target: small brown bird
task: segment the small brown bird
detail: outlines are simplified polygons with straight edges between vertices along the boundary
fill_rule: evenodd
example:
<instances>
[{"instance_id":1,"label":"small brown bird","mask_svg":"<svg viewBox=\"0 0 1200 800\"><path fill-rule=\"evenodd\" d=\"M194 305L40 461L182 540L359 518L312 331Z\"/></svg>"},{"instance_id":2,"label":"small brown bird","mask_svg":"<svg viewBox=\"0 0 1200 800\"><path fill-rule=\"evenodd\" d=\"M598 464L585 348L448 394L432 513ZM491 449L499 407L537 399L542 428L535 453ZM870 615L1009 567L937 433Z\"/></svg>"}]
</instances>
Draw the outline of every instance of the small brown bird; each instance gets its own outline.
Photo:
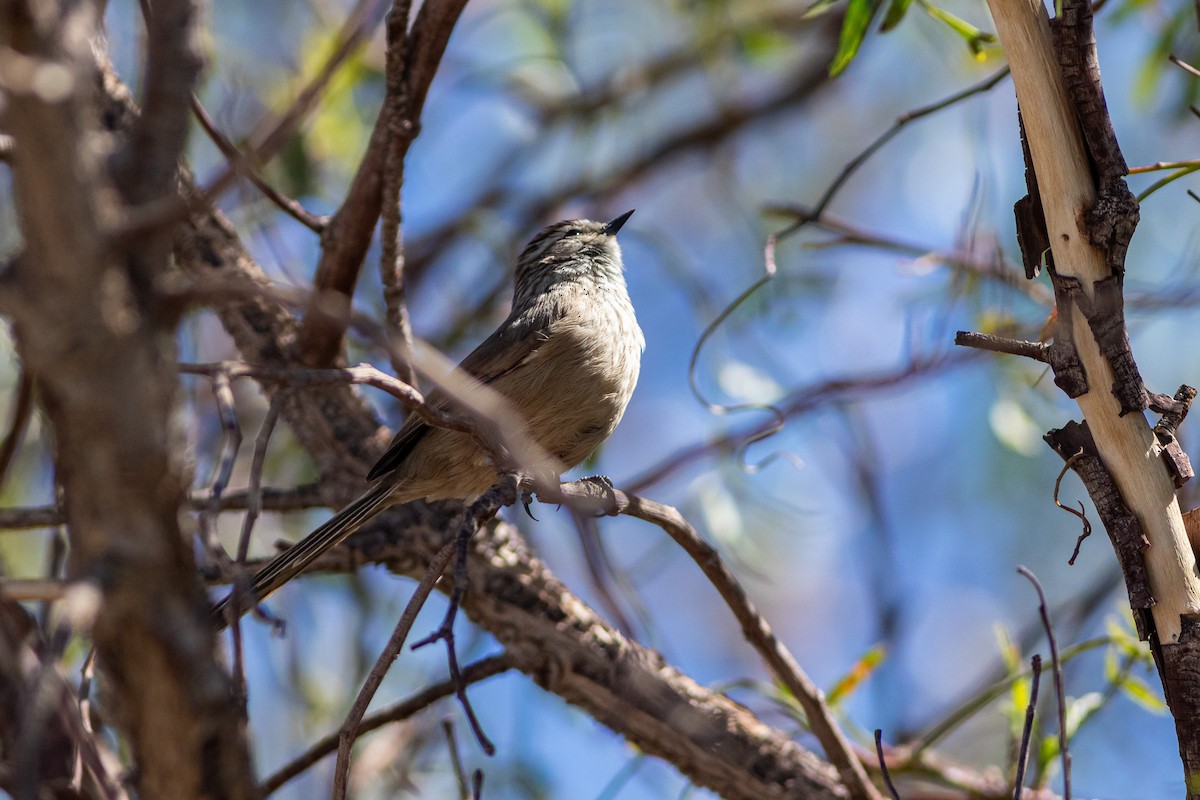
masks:
<instances>
[{"instance_id":1,"label":"small brown bird","mask_svg":"<svg viewBox=\"0 0 1200 800\"><path fill-rule=\"evenodd\" d=\"M615 429L630 399L638 378L644 341L627 292L616 234L634 211L630 211L607 223L569 219L544 228L526 247L517 261L512 309L505 322L459 364L461 370L502 395L526 423L528 435L565 470L578 465ZM287 582L385 507L415 500L472 499L486 491L498 478L496 467L468 434L429 426L411 415L368 475L372 487L312 533L268 563L256 576L242 607L247 610ZM453 399L437 390L426 401L436 409L454 409ZM231 595L218 603L212 613L223 626Z\"/></svg>"}]
</instances>

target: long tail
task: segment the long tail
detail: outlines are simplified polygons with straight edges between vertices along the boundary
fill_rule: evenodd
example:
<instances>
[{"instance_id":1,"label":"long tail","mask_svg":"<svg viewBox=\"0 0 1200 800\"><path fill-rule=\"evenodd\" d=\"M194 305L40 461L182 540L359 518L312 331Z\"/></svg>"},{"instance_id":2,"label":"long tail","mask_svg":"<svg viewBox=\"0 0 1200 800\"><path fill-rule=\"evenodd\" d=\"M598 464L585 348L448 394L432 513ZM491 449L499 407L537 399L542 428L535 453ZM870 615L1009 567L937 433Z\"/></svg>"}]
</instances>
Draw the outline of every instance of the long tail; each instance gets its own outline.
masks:
<instances>
[{"instance_id":1,"label":"long tail","mask_svg":"<svg viewBox=\"0 0 1200 800\"><path fill-rule=\"evenodd\" d=\"M241 612L245 613L302 571L318 557L341 542L386 505L394 486L384 480L342 509L333 517L300 541L274 558L255 575L250 591L241 598ZM210 613L219 630L228 625L227 610L232 600L232 594L217 603Z\"/></svg>"}]
</instances>

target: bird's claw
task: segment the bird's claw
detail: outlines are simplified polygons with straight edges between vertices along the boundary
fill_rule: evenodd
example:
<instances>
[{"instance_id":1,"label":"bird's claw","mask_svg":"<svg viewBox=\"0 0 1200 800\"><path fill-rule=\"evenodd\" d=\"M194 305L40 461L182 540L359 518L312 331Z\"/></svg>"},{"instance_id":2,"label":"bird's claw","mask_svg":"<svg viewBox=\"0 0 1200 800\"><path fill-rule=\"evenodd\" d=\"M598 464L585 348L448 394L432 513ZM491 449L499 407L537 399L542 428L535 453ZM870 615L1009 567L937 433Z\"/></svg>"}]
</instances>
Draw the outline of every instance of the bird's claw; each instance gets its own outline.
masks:
<instances>
[{"instance_id":1,"label":"bird's claw","mask_svg":"<svg viewBox=\"0 0 1200 800\"><path fill-rule=\"evenodd\" d=\"M540 521L532 514L531 507L534 498L533 491L526 491L521 494L520 502L526 514L535 521Z\"/></svg>"}]
</instances>

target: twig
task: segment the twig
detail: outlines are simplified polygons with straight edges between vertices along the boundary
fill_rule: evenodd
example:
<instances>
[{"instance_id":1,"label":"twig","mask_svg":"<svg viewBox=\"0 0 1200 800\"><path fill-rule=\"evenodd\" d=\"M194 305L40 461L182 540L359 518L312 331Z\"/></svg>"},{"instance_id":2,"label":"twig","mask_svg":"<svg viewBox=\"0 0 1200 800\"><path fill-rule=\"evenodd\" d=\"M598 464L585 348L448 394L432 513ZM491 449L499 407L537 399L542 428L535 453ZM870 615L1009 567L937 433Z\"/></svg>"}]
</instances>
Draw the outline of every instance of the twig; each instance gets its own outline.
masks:
<instances>
[{"instance_id":1,"label":"twig","mask_svg":"<svg viewBox=\"0 0 1200 800\"><path fill-rule=\"evenodd\" d=\"M782 430L787 419L782 410L773 404L752 402L746 403L720 404L705 398L697 383L697 366L701 351L710 338L735 311L761 288L774 279L777 272L775 256L777 237L769 236L763 247L763 274L718 313L716 317L704 328L693 347L688 366L688 382L692 395L712 414L721 415L750 410L767 411L773 417L771 421L739 444L738 459L744 468L743 455L749 446L772 436Z\"/></svg>"},{"instance_id":2,"label":"twig","mask_svg":"<svg viewBox=\"0 0 1200 800\"><path fill-rule=\"evenodd\" d=\"M705 542L677 509L624 492L596 480L586 480L560 485L558 493L538 491L542 502L575 502L580 508L632 516L656 525L669 535L694 561L721 596L740 624L745 638L764 660L771 671L795 698L803 710L813 733L837 770L851 797L860 800L878 800L879 796L847 739L835 722L820 690L803 670L751 602L743 588L721 560L717 551Z\"/></svg>"},{"instance_id":3,"label":"twig","mask_svg":"<svg viewBox=\"0 0 1200 800\"><path fill-rule=\"evenodd\" d=\"M248 481L246 511L236 553L236 560L239 565L244 564L248 558L249 543L254 525L263 508L262 495L262 475L269 443L279 418L281 407L287 398L287 392L279 392L273 396L257 436Z\"/></svg>"},{"instance_id":4,"label":"twig","mask_svg":"<svg viewBox=\"0 0 1200 800\"><path fill-rule=\"evenodd\" d=\"M1080 519L1083 526L1083 531L1078 537L1072 554L1067 563L1073 566L1079 554L1083 541L1091 535L1092 527L1086 515L1082 501L1078 501L1080 507L1078 511L1061 503L1059 499L1059 494L1061 482L1066 473L1079 459L1085 455L1085 451L1081 448L1079 452L1067 459L1055 482L1053 497L1053 501L1056 506Z\"/></svg>"},{"instance_id":5,"label":"twig","mask_svg":"<svg viewBox=\"0 0 1200 800\"><path fill-rule=\"evenodd\" d=\"M394 660L398 657L417 615L460 545L460 541L464 536L469 540L484 519L491 518L500 506L515 503L517 496L517 481L509 475L463 511L461 526L457 535L448 540L434 557L408 604L391 636L366 679L339 733L338 754L335 770L333 800L344 800L348 786L350 754L359 726L367 708ZM456 692L463 698L461 673L456 683Z\"/></svg>"},{"instance_id":6,"label":"twig","mask_svg":"<svg viewBox=\"0 0 1200 800\"><path fill-rule=\"evenodd\" d=\"M354 734L359 737L392 723L405 720L439 700L449 696L456 691L457 685L455 681L447 679L424 689L409 698L363 718ZM321 759L337 751L340 733L334 733L321 738L300 755L264 779L260 786L263 796L269 796L289 781L303 773ZM514 668L514 659L506 652L470 664L462 669L462 679L468 683L477 683Z\"/></svg>"},{"instance_id":7,"label":"twig","mask_svg":"<svg viewBox=\"0 0 1200 800\"><path fill-rule=\"evenodd\" d=\"M219 370L210 375L213 395L222 431L218 462L213 471L213 476L208 489L208 503L199 513L200 528L206 545L211 553L224 557L216 537L215 519L223 492L228 486L243 439L232 392L230 377L227 371Z\"/></svg>"},{"instance_id":8,"label":"twig","mask_svg":"<svg viewBox=\"0 0 1200 800\"><path fill-rule=\"evenodd\" d=\"M384 0L360 0L349 14L337 37L337 45L315 75L297 94L288 109L275 120L265 119L249 138L252 144L240 158L228 164L217 177L188 197L173 194L161 200L150 202L129 212L126 217L108 236L116 243L131 241L183 219L195 211L208 206L233 183L242 172L242 164L265 164L280 150L315 106L339 68L367 38L374 26L373 21L379 16Z\"/></svg>"},{"instance_id":9,"label":"twig","mask_svg":"<svg viewBox=\"0 0 1200 800\"><path fill-rule=\"evenodd\" d=\"M19 375L17 389L13 404L11 421L8 430L0 447L0 489L5 484L10 467L26 431L32 414L33 404L33 381L27 369L22 365Z\"/></svg>"},{"instance_id":10,"label":"twig","mask_svg":"<svg viewBox=\"0 0 1200 800\"><path fill-rule=\"evenodd\" d=\"M900 796L893 782L886 762L882 740L882 729L875 729L874 734L874 739L877 757L883 779L886 787L893 800L901 800Z\"/></svg>"},{"instance_id":11,"label":"twig","mask_svg":"<svg viewBox=\"0 0 1200 800\"><path fill-rule=\"evenodd\" d=\"M1044 343L1009 339L989 334L963 331L957 331L955 338L956 345L989 351L1027 357L1043 363L1048 363L1049 345Z\"/></svg>"},{"instance_id":12,"label":"twig","mask_svg":"<svg viewBox=\"0 0 1200 800\"><path fill-rule=\"evenodd\" d=\"M426 574L416 589L391 636L368 676L343 724L339 733L333 793L334 800L344 800L348 787L350 752L366 709L391 665L399 653L417 615L447 566L455 550L456 542L453 538L442 547L428 567Z\"/></svg>"},{"instance_id":13,"label":"twig","mask_svg":"<svg viewBox=\"0 0 1200 800\"><path fill-rule=\"evenodd\" d=\"M1033 654L1031 661L1031 685L1029 701L1027 705L1025 722L1023 726L1021 740L1018 753L1014 783L1014 800L1020 800L1023 789L1024 777L1027 764L1029 747L1032 736L1041 672L1041 654Z\"/></svg>"},{"instance_id":14,"label":"twig","mask_svg":"<svg viewBox=\"0 0 1200 800\"><path fill-rule=\"evenodd\" d=\"M262 489L261 509L271 511L294 511L327 506L319 485L314 483L286 489L269 487ZM63 510L56 506L32 506L0 509L0 531L45 528L51 529L65 524L66 520ZM236 511L245 510L249 501L248 492L240 490L223 494L218 505L219 511ZM211 498L206 490L193 492L189 498L188 503L191 509L198 511L209 505Z\"/></svg>"},{"instance_id":15,"label":"twig","mask_svg":"<svg viewBox=\"0 0 1200 800\"><path fill-rule=\"evenodd\" d=\"M777 234L778 238L782 239L792 235L821 216L848 180L866 161L909 124L922 118L936 113L977 94L986 93L999 84L1011 72L1006 66L986 79L931 104L914 109L898 116L894 123L847 163L827 188L813 209Z\"/></svg>"},{"instance_id":16,"label":"twig","mask_svg":"<svg viewBox=\"0 0 1200 800\"><path fill-rule=\"evenodd\" d=\"M250 471L247 493L247 506L236 550L235 563L239 569L233 584L233 596L232 631L234 658L234 674L237 688L242 698L246 698L247 686L245 677L241 630L240 626L243 582L240 570L247 562L250 541L254 526L262 510L262 474L269 443L279 417L281 409L288 396L288 391L281 391L272 395L268 409L256 438Z\"/></svg>"},{"instance_id":17,"label":"twig","mask_svg":"<svg viewBox=\"0 0 1200 800\"><path fill-rule=\"evenodd\" d=\"M442 721L442 728L446 738L452 769L456 779L460 800L470 800L468 786L456 740L453 719L447 718Z\"/></svg>"},{"instance_id":18,"label":"twig","mask_svg":"<svg viewBox=\"0 0 1200 800\"><path fill-rule=\"evenodd\" d=\"M1066 726L1066 704L1062 670L1059 658L1056 639L1049 615L1042 586L1034 574L1023 566L1019 566L1017 571L1032 583L1038 595L1039 601L1039 612L1049 641L1057 702L1059 733L1059 742L1063 768L1064 800L1071 800L1071 791L1070 767L1071 763Z\"/></svg>"},{"instance_id":19,"label":"twig","mask_svg":"<svg viewBox=\"0 0 1200 800\"><path fill-rule=\"evenodd\" d=\"M1175 55L1172 54L1168 56L1168 60L1185 71L1196 77L1200 77L1200 70L1184 61Z\"/></svg>"},{"instance_id":20,"label":"twig","mask_svg":"<svg viewBox=\"0 0 1200 800\"><path fill-rule=\"evenodd\" d=\"M406 302L405 261L401 222L402 194L406 154L416 131L416 123L410 116L407 65L407 27L411 4L409 0L400 0L394 4L387 17L386 95L381 115L386 118L388 141L384 160L383 199L380 230L381 240L380 271L386 310L387 330L391 345L389 349L393 370L398 378L411 385L416 385L412 361L412 331Z\"/></svg>"},{"instance_id":21,"label":"twig","mask_svg":"<svg viewBox=\"0 0 1200 800\"><path fill-rule=\"evenodd\" d=\"M327 222L326 218L311 213L295 200L286 196L265 181L256 169L252 166L250 158L242 154L233 143L220 130L201 103L198 97L193 93L191 97L191 107L194 115L210 138L230 163L266 197L279 208L309 229L318 234L323 231Z\"/></svg>"},{"instance_id":22,"label":"twig","mask_svg":"<svg viewBox=\"0 0 1200 800\"><path fill-rule=\"evenodd\" d=\"M310 483L290 488L264 487L259 489L257 501L260 511L296 511L327 506L319 483ZM220 498L219 511L245 511L249 506L251 498L248 489L227 492ZM209 500L203 491L195 491L189 498L189 505L194 508L201 506ZM3 518L3 512L0 512L0 522Z\"/></svg>"},{"instance_id":23,"label":"twig","mask_svg":"<svg viewBox=\"0 0 1200 800\"><path fill-rule=\"evenodd\" d=\"M419 391L368 364L338 369L302 369L262 367L234 361L179 365L180 372L191 374L207 374L224 369L233 377L251 377L260 382L280 383L290 386L348 383L369 385L384 390L399 400L409 412L432 427L444 428L468 434L490 458L500 471L514 471L518 465L543 473L533 476L538 486L549 486L553 476L543 467L552 460L528 433L523 421L503 396L459 370L445 357L423 343L414 350L414 363L436 388L457 400L465 415L452 414L429 405Z\"/></svg>"},{"instance_id":24,"label":"twig","mask_svg":"<svg viewBox=\"0 0 1200 800\"><path fill-rule=\"evenodd\" d=\"M811 224L839 237L835 240L806 243L806 247L814 249L845 245L859 245L910 256L920 263L939 263L949 266L952 270L998 282L1025 295L1040 305L1050 308L1054 302L1052 290L1044 284L1026 280L1021 267L1007 260L997 246L978 255L973 249L955 250L941 250L860 227L849 221L826 212L811 219ZM763 207L763 213L798 218L808 217L813 213L808 208L792 203L772 203Z\"/></svg>"},{"instance_id":25,"label":"twig","mask_svg":"<svg viewBox=\"0 0 1200 800\"><path fill-rule=\"evenodd\" d=\"M339 350L347 324L343 312L347 309L380 212L383 198L382 175L389 142L387 136L388 114L381 113L376 122L369 144L343 201L322 236L322 252L313 281L313 292L295 337L294 351L305 365L315 367L329 366ZM420 6L408 37L406 52L410 119L418 125L429 88L466 0L426 0Z\"/></svg>"},{"instance_id":26,"label":"twig","mask_svg":"<svg viewBox=\"0 0 1200 800\"><path fill-rule=\"evenodd\" d=\"M802 415L843 399L861 393L876 393L902 386L913 379L932 375L969 363L973 360L974 353L964 353L960 355L935 355L913 358L910 362L896 369L870 374L830 379L811 385L797 388L776 404L785 417L790 418ZM701 459L736 451L746 440L770 429L777 422L772 419L743 427L718 436L708 441L688 445L673 452L623 483L628 491L636 493L662 481L695 462Z\"/></svg>"},{"instance_id":27,"label":"twig","mask_svg":"<svg viewBox=\"0 0 1200 800\"><path fill-rule=\"evenodd\" d=\"M458 663L453 628L461 603L469 585L468 560L470 539L478 525L471 527L462 527L456 539L455 563L453 574L453 585L447 608L440 626L430 635L412 645L414 650L442 640L445 644L450 677L456 684L456 696L467 718L473 734L484 753L490 757L495 751L494 745L485 734L466 693L466 685L462 678Z\"/></svg>"},{"instance_id":28,"label":"twig","mask_svg":"<svg viewBox=\"0 0 1200 800\"><path fill-rule=\"evenodd\" d=\"M648 627L646 615L633 587L623 575L619 575L606 551L594 517L581 513L576 509L570 508L571 518L576 530L581 552L591 585L602 607L615 626L626 635L632 638L637 630L617 599L612 580L617 579L644 628Z\"/></svg>"},{"instance_id":29,"label":"twig","mask_svg":"<svg viewBox=\"0 0 1200 800\"><path fill-rule=\"evenodd\" d=\"M476 424L467 418L438 411L428 406L422 394L411 385L397 379L366 363L352 367L323 369L276 368L253 365L243 362L230 361L198 364L180 364L179 371L186 374L210 374L222 370L227 371L231 378L248 377L260 382L283 384L294 387L346 383L371 386L387 393L401 402L405 409L430 425L472 434L482 445L487 443Z\"/></svg>"}]
</instances>

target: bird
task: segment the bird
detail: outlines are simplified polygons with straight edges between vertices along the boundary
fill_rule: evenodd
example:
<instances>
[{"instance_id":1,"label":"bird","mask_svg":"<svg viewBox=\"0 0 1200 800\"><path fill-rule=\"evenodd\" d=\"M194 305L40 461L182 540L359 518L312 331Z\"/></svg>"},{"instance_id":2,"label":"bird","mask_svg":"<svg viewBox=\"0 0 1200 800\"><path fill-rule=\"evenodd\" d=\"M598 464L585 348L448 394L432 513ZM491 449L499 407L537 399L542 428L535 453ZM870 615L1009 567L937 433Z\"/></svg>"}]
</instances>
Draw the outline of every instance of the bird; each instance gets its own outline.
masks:
<instances>
[{"instance_id":1,"label":"bird","mask_svg":"<svg viewBox=\"0 0 1200 800\"><path fill-rule=\"evenodd\" d=\"M622 417L636 387L645 341L628 294L617 233L633 213L632 209L606 223L583 219L564 220L546 227L531 239L516 261L512 307L505 321L458 365L461 371L501 395L526 425L525 434L555 461L556 475L580 464L613 432ZM418 500L475 499L498 481L499 473L487 454L469 434L430 426L411 413L367 476L369 488L308 535L272 559L253 576L249 590L240 597L240 608L250 610L385 508ZM437 410L457 411L453 396L437 389L428 395L427 405ZM227 624L233 593L214 605L211 615L220 628Z\"/></svg>"}]
</instances>

